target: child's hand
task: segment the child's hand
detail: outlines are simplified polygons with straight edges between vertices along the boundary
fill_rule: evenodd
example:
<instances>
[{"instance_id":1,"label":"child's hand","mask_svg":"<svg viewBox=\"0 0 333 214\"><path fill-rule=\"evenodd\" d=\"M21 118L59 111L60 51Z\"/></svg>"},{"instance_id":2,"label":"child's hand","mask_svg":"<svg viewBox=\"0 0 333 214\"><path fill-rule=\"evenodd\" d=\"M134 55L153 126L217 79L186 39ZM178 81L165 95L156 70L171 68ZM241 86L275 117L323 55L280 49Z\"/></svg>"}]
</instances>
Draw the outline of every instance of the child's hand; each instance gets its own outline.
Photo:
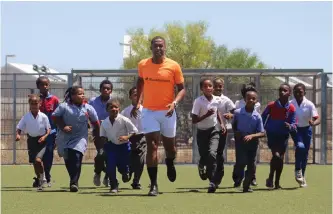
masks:
<instances>
[{"instance_id":1,"label":"child's hand","mask_svg":"<svg viewBox=\"0 0 333 214\"><path fill-rule=\"evenodd\" d=\"M129 140L129 137L127 136L121 136L117 139L121 142L125 142Z\"/></svg>"},{"instance_id":2,"label":"child's hand","mask_svg":"<svg viewBox=\"0 0 333 214\"><path fill-rule=\"evenodd\" d=\"M252 140L253 139L252 135L248 135L243 138L244 142L246 142L246 143Z\"/></svg>"},{"instance_id":3,"label":"child's hand","mask_svg":"<svg viewBox=\"0 0 333 214\"><path fill-rule=\"evenodd\" d=\"M221 129L223 136L227 131L226 127L223 125L221 125Z\"/></svg>"},{"instance_id":4,"label":"child's hand","mask_svg":"<svg viewBox=\"0 0 333 214\"><path fill-rule=\"evenodd\" d=\"M313 120L309 120L309 124L310 126L314 126L314 121Z\"/></svg>"},{"instance_id":5,"label":"child's hand","mask_svg":"<svg viewBox=\"0 0 333 214\"><path fill-rule=\"evenodd\" d=\"M16 141L20 141L20 135L18 133L16 136Z\"/></svg>"},{"instance_id":6,"label":"child's hand","mask_svg":"<svg viewBox=\"0 0 333 214\"><path fill-rule=\"evenodd\" d=\"M72 131L72 126L65 126L63 129L64 132L68 133Z\"/></svg>"},{"instance_id":7,"label":"child's hand","mask_svg":"<svg viewBox=\"0 0 333 214\"><path fill-rule=\"evenodd\" d=\"M227 114L223 114L223 116L225 119L229 119L228 120L233 118L233 114L229 113L225 113Z\"/></svg>"},{"instance_id":8,"label":"child's hand","mask_svg":"<svg viewBox=\"0 0 333 214\"><path fill-rule=\"evenodd\" d=\"M215 112L215 110L213 109L209 109L206 114L207 118L208 117L214 114Z\"/></svg>"},{"instance_id":9,"label":"child's hand","mask_svg":"<svg viewBox=\"0 0 333 214\"><path fill-rule=\"evenodd\" d=\"M291 129L291 125L289 123L285 122L285 124L286 128Z\"/></svg>"},{"instance_id":10,"label":"child's hand","mask_svg":"<svg viewBox=\"0 0 333 214\"><path fill-rule=\"evenodd\" d=\"M46 138L44 135L43 137L39 138L38 143L42 143L45 142Z\"/></svg>"}]
</instances>

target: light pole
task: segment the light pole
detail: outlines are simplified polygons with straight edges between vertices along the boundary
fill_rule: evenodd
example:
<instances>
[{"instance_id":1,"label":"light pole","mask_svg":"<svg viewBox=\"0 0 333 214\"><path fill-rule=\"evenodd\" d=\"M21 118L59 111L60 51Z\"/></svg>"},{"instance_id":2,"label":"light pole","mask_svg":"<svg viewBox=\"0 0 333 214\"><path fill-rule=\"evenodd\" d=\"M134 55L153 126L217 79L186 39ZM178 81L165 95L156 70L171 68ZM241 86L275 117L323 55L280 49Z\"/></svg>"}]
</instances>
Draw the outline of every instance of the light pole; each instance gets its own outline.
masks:
<instances>
[{"instance_id":1,"label":"light pole","mask_svg":"<svg viewBox=\"0 0 333 214\"><path fill-rule=\"evenodd\" d=\"M9 54L5 56L5 64L6 62L5 67L5 71L6 75L5 75L7 78L8 66L8 58L13 58L17 56L13 54ZM7 80L7 79L8 78L4 79Z\"/></svg>"},{"instance_id":2,"label":"light pole","mask_svg":"<svg viewBox=\"0 0 333 214\"><path fill-rule=\"evenodd\" d=\"M120 42L119 45L124 46L128 46L130 50L129 56L131 59L132 55L132 45L129 43L124 43Z\"/></svg>"}]
</instances>

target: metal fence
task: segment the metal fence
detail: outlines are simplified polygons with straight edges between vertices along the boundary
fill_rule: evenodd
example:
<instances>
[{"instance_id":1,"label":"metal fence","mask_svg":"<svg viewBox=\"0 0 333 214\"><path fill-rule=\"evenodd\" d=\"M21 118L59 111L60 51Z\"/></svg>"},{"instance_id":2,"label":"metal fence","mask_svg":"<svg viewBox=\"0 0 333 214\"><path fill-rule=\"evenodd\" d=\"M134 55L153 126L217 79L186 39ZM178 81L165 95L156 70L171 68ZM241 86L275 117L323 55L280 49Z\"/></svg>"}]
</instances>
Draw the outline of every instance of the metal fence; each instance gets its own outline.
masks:
<instances>
[{"instance_id":1,"label":"metal fence","mask_svg":"<svg viewBox=\"0 0 333 214\"><path fill-rule=\"evenodd\" d=\"M234 101L241 99L240 90L242 84L251 81L256 83L259 94L259 100L262 112L268 102L277 99L278 95L278 87L283 82L288 82L292 85L296 82L302 82L306 83L307 89L306 97L314 102L322 118L321 125L314 128L313 141L310 149L309 158L309 163L326 164L331 163L332 149L332 87L327 87L326 80L328 75L321 70L308 69L298 70L230 70L185 69L183 72L185 77L186 96L177 109L177 132L176 139L178 152L176 161L179 163L197 163L199 158L196 142L196 129L192 124L190 114L192 108L193 100L201 94L199 86L200 79L205 76L214 77L223 77L225 84L224 94ZM27 95L35 91L36 74L1 74L6 76L6 82L2 81L1 88L1 142L2 164L28 164L27 147L24 138L19 143L15 142L15 127L20 118L28 111ZM71 74L66 73L58 74L67 76L67 83L51 82L51 93L57 95L61 100L66 89L72 85L81 85L85 90L85 94L88 99L94 96L99 96L99 83L104 79L108 79L115 85L111 96L119 98L122 108L130 104L128 96L128 90L135 85L137 74L137 70L72 70ZM232 164L235 160L235 152L232 129L228 133L227 143L224 154L226 162ZM270 161L271 155L269 148L268 150L266 139L262 139L260 143L260 151L258 155L258 162L266 163ZM93 163L96 152L90 135L89 140L88 149L84 157L84 163ZM295 162L294 155L294 147L291 139L285 157L286 164ZM159 148L159 160L164 161L164 151L162 145ZM54 163L63 163L63 161L56 153Z\"/></svg>"}]
</instances>

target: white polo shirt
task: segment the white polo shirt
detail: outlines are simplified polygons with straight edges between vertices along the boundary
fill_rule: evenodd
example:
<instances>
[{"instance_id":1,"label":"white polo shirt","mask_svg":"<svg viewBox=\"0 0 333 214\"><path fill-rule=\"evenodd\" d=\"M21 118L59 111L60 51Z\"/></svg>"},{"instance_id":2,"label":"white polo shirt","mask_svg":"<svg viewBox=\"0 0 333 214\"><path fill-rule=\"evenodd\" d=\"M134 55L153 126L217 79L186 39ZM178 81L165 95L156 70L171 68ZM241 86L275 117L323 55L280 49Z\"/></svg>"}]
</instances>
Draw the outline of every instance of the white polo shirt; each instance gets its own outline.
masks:
<instances>
[{"instance_id":1,"label":"white polo shirt","mask_svg":"<svg viewBox=\"0 0 333 214\"><path fill-rule=\"evenodd\" d=\"M236 107L232 100L226 96L222 94L220 97L221 99L222 104L222 108L218 110L221 112L221 116L226 113L227 113L236 108ZM225 125L228 129L231 128L231 125L228 120L223 117L222 118Z\"/></svg>"},{"instance_id":2,"label":"white polo shirt","mask_svg":"<svg viewBox=\"0 0 333 214\"><path fill-rule=\"evenodd\" d=\"M129 142L121 142L117 139L121 136L126 136L133 133L138 133L138 131L134 124L129 119L124 116L120 114L118 114L113 124L111 124L109 117L102 121L102 123L100 129L100 135L101 137L105 137L110 141L115 144L123 144Z\"/></svg>"},{"instance_id":3,"label":"white polo shirt","mask_svg":"<svg viewBox=\"0 0 333 214\"><path fill-rule=\"evenodd\" d=\"M203 95L195 99L192 110L192 114L194 114L200 117L206 114L208 110L213 108L215 111L215 113L201 121L197 123L197 128L203 130L205 130L215 126L218 124L217 115L217 109L221 114L226 113L226 109L230 108L229 106L230 102L225 97L213 96L212 100L210 101Z\"/></svg>"},{"instance_id":4,"label":"white polo shirt","mask_svg":"<svg viewBox=\"0 0 333 214\"><path fill-rule=\"evenodd\" d=\"M47 130L51 128L49 120L47 116L43 113L39 111L35 119L31 112L26 113L19 122L17 126L17 128L30 136L33 137L41 136L46 134Z\"/></svg>"},{"instance_id":5,"label":"white polo shirt","mask_svg":"<svg viewBox=\"0 0 333 214\"><path fill-rule=\"evenodd\" d=\"M135 126L138 130L139 133L143 133L142 118L141 119L142 115L142 111L143 107L141 104L140 107L137 112L137 118L131 117L131 115L130 114L134 106L132 105L131 105L127 107L121 112L121 116L122 115L126 117L131 120L131 121Z\"/></svg>"},{"instance_id":6,"label":"white polo shirt","mask_svg":"<svg viewBox=\"0 0 333 214\"><path fill-rule=\"evenodd\" d=\"M242 100L237 100L235 103L235 108L238 109L245 107L246 103L244 100L245 99L240 99ZM257 112L260 113L261 111L261 104L258 102L257 102L254 107Z\"/></svg>"},{"instance_id":7,"label":"white polo shirt","mask_svg":"<svg viewBox=\"0 0 333 214\"><path fill-rule=\"evenodd\" d=\"M313 119L311 118L318 117L319 115L315 106L312 102L305 97L303 97L303 100L301 104L299 106L295 98L289 101L291 103L295 106L296 110L296 118L298 122L297 125L299 127L305 127L309 126L309 121Z\"/></svg>"}]
</instances>

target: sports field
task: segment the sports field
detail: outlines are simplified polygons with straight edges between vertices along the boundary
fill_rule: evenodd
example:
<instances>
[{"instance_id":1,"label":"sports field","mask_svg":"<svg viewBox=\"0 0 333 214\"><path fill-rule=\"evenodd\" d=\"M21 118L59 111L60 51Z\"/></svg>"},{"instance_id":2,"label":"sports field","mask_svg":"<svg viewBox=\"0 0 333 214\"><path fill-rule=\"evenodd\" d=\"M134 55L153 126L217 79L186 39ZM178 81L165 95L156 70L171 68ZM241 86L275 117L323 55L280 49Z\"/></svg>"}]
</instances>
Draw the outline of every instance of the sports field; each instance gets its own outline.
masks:
<instances>
[{"instance_id":1,"label":"sports field","mask_svg":"<svg viewBox=\"0 0 333 214\"><path fill-rule=\"evenodd\" d=\"M206 194L207 182L200 180L195 165L177 165L177 179L175 183L170 183L166 176L166 167L160 166L158 175L160 195L156 197L146 197L148 190L148 177L145 170L141 182L143 186L143 190L131 190L130 183L124 184L120 182L120 192L116 195L108 194L109 189L104 187L95 188L92 183L93 171L92 165L85 165L82 171L80 183L80 192L71 194L68 190L68 176L64 165L58 165L53 167L52 173L55 180L52 187L46 189L42 192L37 192L32 186L33 170L31 166L2 166L2 213L7 214L55 214L78 213L82 214L91 213L123 213L128 214L132 213L139 214L156 213L160 214L183 213L189 214L198 213L229 213L233 214L242 213L264 214L268 213L285 214L315 214L313 213L324 214L332 213L332 166L309 165L307 173L308 188L300 189L294 179L293 166L289 165L285 166L281 182L283 190L268 190L264 185L269 169L269 165L259 165L257 171L258 186L253 193L243 193L232 187L233 183L231 178L232 166L226 166L226 172L221 186L215 194Z\"/></svg>"}]
</instances>

